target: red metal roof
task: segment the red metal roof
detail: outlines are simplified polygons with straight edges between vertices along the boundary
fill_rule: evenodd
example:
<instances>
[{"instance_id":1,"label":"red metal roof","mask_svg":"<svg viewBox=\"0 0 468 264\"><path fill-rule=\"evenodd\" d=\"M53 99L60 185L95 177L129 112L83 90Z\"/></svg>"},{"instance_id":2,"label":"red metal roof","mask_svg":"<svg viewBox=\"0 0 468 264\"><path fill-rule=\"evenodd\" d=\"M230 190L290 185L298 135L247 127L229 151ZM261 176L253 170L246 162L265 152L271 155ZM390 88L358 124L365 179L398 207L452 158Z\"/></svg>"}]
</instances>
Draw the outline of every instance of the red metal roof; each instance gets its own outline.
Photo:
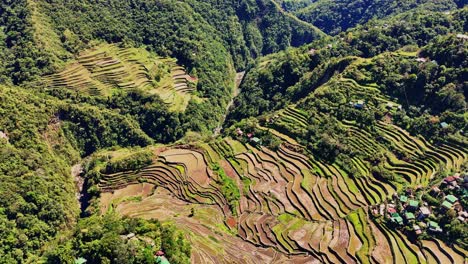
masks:
<instances>
[{"instance_id":1,"label":"red metal roof","mask_svg":"<svg viewBox=\"0 0 468 264\"><path fill-rule=\"evenodd\" d=\"M449 176L445 178L444 181L448 182L452 182L456 180L457 179L453 176Z\"/></svg>"}]
</instances>

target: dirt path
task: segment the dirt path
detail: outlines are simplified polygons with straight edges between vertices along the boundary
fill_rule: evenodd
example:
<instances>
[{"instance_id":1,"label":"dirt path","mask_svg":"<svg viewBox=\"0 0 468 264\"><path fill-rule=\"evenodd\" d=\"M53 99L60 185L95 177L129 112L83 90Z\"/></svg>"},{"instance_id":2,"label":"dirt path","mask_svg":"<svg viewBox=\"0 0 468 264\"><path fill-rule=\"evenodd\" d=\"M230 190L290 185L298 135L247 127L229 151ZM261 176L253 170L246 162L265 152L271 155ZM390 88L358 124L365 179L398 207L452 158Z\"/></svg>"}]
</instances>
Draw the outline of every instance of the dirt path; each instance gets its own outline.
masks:
<instances>
[{"instance_id":1,"label":"dirt path","mask_svg":"<svg viewBox=\"0 0 468 264\"><path fill-rule=\"evenodd\" d=\"M85 180L81 175L83 172L83 167L81 163L77 163L71 167L71 172L70 170L71 175L74 180L75 184L75 196L78 203L80 207L82 214L88 205L88 199L87 192L84 188L85 184Z\"/></svg>"},{"instance_id":2,"label":"dirt path","mask_svg":"<svg viewBox=\"0 0 468 264\"><path fill-rule=\"evenodd\" d=\"M241 91L240 86L245 75L245 71L241 72L236 73L235 80L235 85L230 102L228 103L226 107L224 116L223 116L222 120L217 128L215 128L214 132L213 137L215 137L220 134L222 127L225 121L228 114L229 114L229 110L234 103L234 99L239 95L240 91Z\"/></svg>"},{"instance_id":3,"label":"dirt path","mask_svg":"<svg viewBox=\"0 0 468 264\"><path fill-rule=\"evenodd\" d=\"M71 169L71 175L73 178L75 182L76 186L76 196L78 201L80 200L83 188L84 183L84 179L81 177L80 176L83 171L83 168L81 163L80 163L73 165Z\"/></svg>"}]
</instances>

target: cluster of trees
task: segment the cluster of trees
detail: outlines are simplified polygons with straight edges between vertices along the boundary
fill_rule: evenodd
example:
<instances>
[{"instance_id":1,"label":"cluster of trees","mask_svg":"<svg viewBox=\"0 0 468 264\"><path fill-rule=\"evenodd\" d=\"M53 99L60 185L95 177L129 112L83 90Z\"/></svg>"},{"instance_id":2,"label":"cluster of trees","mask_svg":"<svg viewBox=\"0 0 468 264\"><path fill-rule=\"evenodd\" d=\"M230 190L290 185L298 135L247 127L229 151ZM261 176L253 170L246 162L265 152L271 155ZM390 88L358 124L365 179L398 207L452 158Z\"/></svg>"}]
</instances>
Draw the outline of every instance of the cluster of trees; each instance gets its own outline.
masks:
<instances>
[{"instance_id":1,"label":"cluster of trees","mask_svg":"<svg viewBox=\"0 0 468 264\"><path fill-rule=\"evenodd\" d=\"M240 191L237 186L233 179L226 175L225 171L224 170L219 164L215 163L211 165L211 169L216 172L219 178L219 183L221 188L220 188L224 196L228 202L231 210L234 215L237 215L237 209L239 205L240 195Z\"/></svg>"},{"instance_id":2,"label":"cluster of trees","mask_svg":"<svg viewBox=\"0 0 468 264\"><path fill-rule=\"evenodd\" d=\"M284 49L289 46L298 46L323 36L319 30L284 13L270 1L221 1L207 0L199 1L187 0L182 2L164 1L155 2L146 0L132 1L91 2L86 0L74 1L53 0L38 2L39 11L50 18L52 27L62 44L69 52L74 53L90 45L97 39L113 43L120 42L130 46L144 45L159 55L176 57L189 71L191 75L198 76L197 95L208 100L190 102L183 117L169 114L160 100L131 95L133 107L137 104L146 105L148 101L152 100L150 109L144 109L148 114L141 114L142 107L125 111L134 113L139 111L137 119L143 130L157 141L169 142L179 138L188 130L206 132L217 126L228 101L234 77L234 69L241 70L255 57ZM148 120L153 120L157 114L159 120L152 125ZM127 95L123 93L117 100L123 101ZM53 53L47 49L43 52Z\"/></svg>"},{"instance_id":3,"label":"cluster of trees","mask_svg":"<svg viewBox=\"0 0 468 264\"><path fill-rule=\"evenodd\" d=\"M11 0L1 0L0 5L0 83L11 82L16 84L35 79L38 75L52 71L52 64L50 59L44 51L37 47L34 37L34 31L31 16L31 11L28 7L27 0L9 1Z\"/></svg>"},{"instance_id":4,"label":"cluster of trees","mask_svg":"<svg viewBox=\"0 0 468 264\"><path fill-rule=\"evenodd\" d=\"M109 161L106 166L103 172L108 174L113 173L131 170L135 170L140 169L151 164L153 160L153 152L149 149L141 149L143 150L138 150L127 155L123 155L123 157L118 157Z\"/></svg>"},{"instance_id":5,"label":"cluster of trees","mask_svg":"<svg viewBox=\"0 0 468 264\"><path fill-rule=\"evenodd\" d=\"M201 1L186 1L191 5L193 9L201 14L206 21L215 26L218 31L223 33L221 36L226 47L230 47L230 52L234 60L237 69L241 69L245 67L249 61L262 55L280 51L290 46L298 46L309 42L321 36L320 31L306 23L302 23L290 16L284 15L278 7L270 1L261 0L259 1L248 0L236 1L224 1L205 0Z\"/></svg>"},{"instance_id":6,"label":"cluster of trees","mask_svg":"<svg viewBox=\"0 0 468 264\"><path fill-rule=\"evenodd\" d=\"M0 104L0 130L8 137L0 139L0 205L0 225L4 231L0 237L0 254L6 263L39 262L40 256L50 255L49 262L54 263L70 263L69 259L79 253L89 258L101 256L106 256L105 252L117 253L105 247L123 244L117 237L102 235L103 243L92 252L84 253L86 249L76 246L65 249L56 245L58 235L73 226L79 214L79 205L75 196L75 185L70 173L70 167L79 161L81 156L90 154L99 149L115 146L145 146L154 142L147 134L140 129L139 124L127 116L108 109L103 109L86 103L74 104L43 94L38 91L17 87L0 86L1 99ZM152 161L152 153L148 150L142 150L126 158L111 160L103 170L111 172L138 168ZM167 235L164 243L173 243L174 256L179 255L181 259L174 258L175 263L187 263L189 252L177 253L178 241L184 239L175 237L173 242ZM100 194L92 184L97 182L90 181L88 187L93 187L88 192L92 194ZM118 256L107 256L112 263L120 263ZM64 262L56 262L57 255L68 256ZM128 250L124 247L122 256L128 257ZM137 260L132 263L150 263ZM99 218L95 217L85 221L93 221ZM138 251L142 248L134 247L134 251Z\"/></svg>"},{"instance_id":7,"label":"cluster of trees","mask_svg":"<svg viewBox=\"0 0 468 264\"><path fill-rule=\"evenodd\" d=\"M385 52L398 50L405 46L413 45L421 47L426 45L435 38L455 32L465 32L468 25L467 20L468 10L465 8L455 10L450 13L419 11L412 11L391 18L386 20L373 20L368 23L356 27L338 35L345 40L351 48L358 51L360 56L368 57L372 57Z\"/></svg>"},{"instance_id":8,"label":"cluster of trees","mask_svg":"<svg viewBox=\"0 0 468 264\"><path fill-rule=\"evenodd\" d=\"M0 139L0 226L2 230L0 237L0 254L2 262L9 263L39 262L37 258L52 239L64 229L68 228L76 219L78 211L73 180L70 176L70 165L79 160L79 155L66 138L62 130L56 127L52 121L59 108L57 102L46 97L18 88L9 88L0 85L0 130L7 135L7 139Z\"/></svg>"},{"instance_id":9,"label":"cluster of trees","mask_svg":"<svg viewBox=\"0 0 468 264\"><path fill-rule=\"evenodd\" d=\"M59 118L64 120L63 128L68 137L71 141L75 148L81 151L82 156L87 156L99 149L115 146L146 146L154 142L146 133L141 130L138 123L124 115L120 115L114 112L104 109L102 110L94 106L80 105L71 105L67 104L62 106L59 113Z\"/></svg>"},{"instance_id":10,"label":"cluster of trees","mask_svg":"<svg viewBox=\"0 0 468 264\"><path fill-rule=\"evenodd\" d=\"M361 24L363 24L375 18L380 19L415 10L422 11L443 11L452 10L463 5L462 1L453 0L449 1L425 0L390 0L357 0L331 1L327 0L305 1L289 1L283 0L282 4L285 9L291 12L301 19L318 27L328 34L334 35Z\"/></svg>"},{"instance_id":11,"label":"cluster of trees","mask_svg":"<svg viewBox=\"0 0 468 264\"><path fill-rule=\"evenodd\" d=\"M466 123L464 115L466 110L466 83L464 82L466 74L468 43L455 35L439 36L418 54L426 60L426 62L418 61L413 57L406 58L402 56L387 54L375 59L363 69L357 69L363 83L377 83L383 92L397 99L405 107L406 111L398 113L395 119L396 123L415 134L420 134L428 138L444 137L446 135L466 128ZM448 123L451 127L444 128L440 127L442 122ZM356 72L351 75L356 76Z\"/></svg>"},{"instance_id":12,"label":"cluster of trees","mask_svg":"<svg viewBox=\"0 0 468 264\"><path fill-rule=\"evenodd\" d=\"M416 12L387 20L371 22L364 26L360 26L334 38L325 38L298 49L291 49L265 57L258 61L249 69L241 86L242 92L236 99L233 109L228 116L228 124L232 124L237 120L251 116L258 116L266 112L281 109L286 105L300 100L333 77L347 69L349 77L365 84L377 83L384 93L394 97L408 109L420 108L418 112L409 117L415 119L429 109L433 115L442 114L442 119L462 124L459 113L465 106L463 82L463 69L466 62L466 42L448 32L464 32L467 10L462 8L449 15L441 13L427 13L423 15ZM437 62L419 63L414 58L408 59L397 54L383 54L403 48L417 50L419 46L429 45L422 51L421 56ZM366 71L357 70L353 72L348 66L355 60L355 56L372 57L383 53L368 65ZM364 122L372 122L373 112L364 116L348 107L344 107L340 113L340 119L345 119L347 115L358 116ZM320 108L328 108L325 101ZM341 96L348 97L347 93ZM402 127L411 127L407 124Z\"/></svg>"},{"instance_id":13,"label":"cluster of trees","mask_svg":"<svg viewBox=\"0 0 468 264\"><path fill-rule=\"evenodd\" d=\"M168 260L172 263L190 263L190 256L191 246L184 236L171 225L164 225L156 220L146 220L134 218L122 218L116 214L111 212L104 215L95 215L78 221L72 240L61 241L60 245L46 253L46 259L48 263L74 263L74 259L79 257L86 259L88 263L122 263L151 264L155 263L154 255L156 251L161 250L165 253ZM129 234L135 235L127 238Z\"/></svg>"}]
</instances>

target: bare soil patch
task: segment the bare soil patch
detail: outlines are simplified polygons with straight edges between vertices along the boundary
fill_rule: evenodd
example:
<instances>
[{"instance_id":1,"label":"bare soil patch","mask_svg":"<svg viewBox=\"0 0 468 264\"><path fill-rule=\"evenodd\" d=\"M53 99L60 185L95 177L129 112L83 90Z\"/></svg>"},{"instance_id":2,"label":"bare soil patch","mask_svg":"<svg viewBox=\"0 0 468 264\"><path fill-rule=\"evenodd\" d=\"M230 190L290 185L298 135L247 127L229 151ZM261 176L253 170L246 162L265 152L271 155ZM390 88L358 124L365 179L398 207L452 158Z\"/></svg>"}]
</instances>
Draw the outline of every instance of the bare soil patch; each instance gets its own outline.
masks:
<instances>
[{"instance_id":1,"label":"bare soil patch","mask_svg":"<svg viewBox=\"0 0 468 264\"><path fill-rule=\"evenodd\" d=\"M207 166L201 153L195 151L184 149L170 149L160 153L160 156L164 157L167 162L184 164L187 170L186 172L187 176L201 186L206 187L210 184L210 178L207 172Z\"/></svg>"}]
</instances>

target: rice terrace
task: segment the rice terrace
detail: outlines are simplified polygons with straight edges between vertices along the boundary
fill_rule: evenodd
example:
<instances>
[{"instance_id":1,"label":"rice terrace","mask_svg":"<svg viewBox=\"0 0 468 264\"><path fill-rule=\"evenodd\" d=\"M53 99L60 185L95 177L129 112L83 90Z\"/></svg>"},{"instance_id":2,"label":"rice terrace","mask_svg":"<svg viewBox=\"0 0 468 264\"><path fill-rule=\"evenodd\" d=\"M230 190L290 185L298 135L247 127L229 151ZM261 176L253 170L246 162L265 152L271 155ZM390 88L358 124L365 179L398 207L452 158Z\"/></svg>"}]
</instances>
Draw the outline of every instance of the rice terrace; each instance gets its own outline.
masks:
<instances>
[{"instance_id":1,"label":"rice terrace","mask_svg":"<svg viewBox=\"0 0 468 264\"><path fill-rule=\"evenodd\" d=\"M183 111L187 105L196 84L196 79L188 75L182 66L178 66L175 59L158 57L142 48L138 49L132 48L121 48L116 45L104 44L85 51L80 54L75 62L71 62L63 71L46 77L45 81L49 89L70 89L94 96L109 96L114 92L122 89L129 90L139 90L147 92L149 94L156 94L160 96L163 101L173 109L179 111Z\"/></svg>"},{"instance_id":2,"label":"rice terrace","mask_svg":"<svg viewBox=\"0 0 468 264\"><path fill-rule=\"evenodd\" d=\"M286 264L352 263L377 264L468 264L468 8L466 0L177 0L78 0L0 0L0 264L202 264Z\"/></svg>"},{"instance_id":3,"label":"rice terrace","mask_svg":"<svg viewBox=\"0 0 468 264\"><path fill-rule=\"evenodd\" d=\"M406 235L384 223L387 213L393 194L401 190L401 184L383 181L369 173L364 161L358 159L352 160L362 168L364 174L357 178L351 177L336 164L328 165L312 158L300 147L284 141L276 151L250 143L245 144L230 138L223 138L207 144L195 145L177 145L170 147L152 148L153 157L150 165L135 170L102 175L99 186L103 193L101 198L107 201L103 208L116 210L132 217L156 217L172 221L190 233L195 262L206 263L235 262L239 260L238 251L226 247L226 243L243 249L242 261L246 263L270 262L321 263L355 263L359 262L386 263L414 263L418 262L437 263L463 263L467 252L457 246L449 247L436 238L425 239L418 245L410 241ZM430 181L440 163L447 164L457 170L467 158L464 149L456 145L432 146L395 127L381 124L381 128L389 138L403 148L413 149L419 159L413 163L399 162L393 165L387 164L388 168L404 179L407 186L416 186ZM139 197L139 201L118 199L124 192L126 197ZM367 144L357 138L355 145L365 148ZM212 233L217 234L211 241L206 241L205 237ZM222 255L216 257L217 248L221 248ZM346 125L350 131L357 131L352 125ZM152 192L147 191L148 184L152 185Z\"/></svg>"}]
</instances>

